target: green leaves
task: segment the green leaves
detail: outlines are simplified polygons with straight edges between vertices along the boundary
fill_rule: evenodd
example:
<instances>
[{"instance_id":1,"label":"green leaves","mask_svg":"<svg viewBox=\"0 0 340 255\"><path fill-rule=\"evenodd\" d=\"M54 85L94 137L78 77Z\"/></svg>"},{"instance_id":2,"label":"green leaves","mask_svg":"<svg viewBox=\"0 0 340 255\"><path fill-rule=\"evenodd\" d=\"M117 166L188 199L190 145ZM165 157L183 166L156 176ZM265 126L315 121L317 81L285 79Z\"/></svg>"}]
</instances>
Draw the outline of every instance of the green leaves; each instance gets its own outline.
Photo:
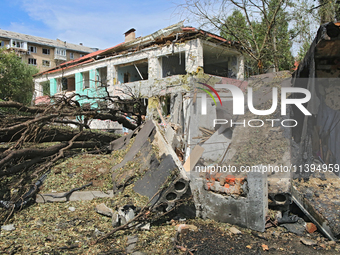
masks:
<instances>
[{"instance_id":1,"label":"green leaves","mask_svg":"<svg viewBox=\"0 0 340 255\"><path fill-rule=\"evenodd\" d=\"M33 93L33 83L32 76L38 72L37 68L33 66L30 66L22 62L20 57L19 57L13 52L9 52L5 49L0 49L0 99L6 101L11 99L11 100L19 102L26 104L30 103Z\"/></svg>"},{"instance_id":2,"label":"green leaves","mask_svg":"<svg viewBox=\"0 0 340 255\"><path fill-rule=\"evenodd\" d=\"M225 19L224 23L221 27L221 36L225 37L226 39L239 42L242 46L247 47L246 66L250 75L264 72L270 68L275 67L276 71L289 70L294 64L293 57L290 51L292 44L290 38L291 34L288 28L289 17L288 13L285 9L288 3L280 0L271 0L267 2L263 2L264 6L258 4L254 10L255 6L251 4L252 8L244 8L235 4L235 9L230 16ZM253 2L247 2L248 5ZM255 16L258 18L251 18Z\"/></svg>"}]
</instances>

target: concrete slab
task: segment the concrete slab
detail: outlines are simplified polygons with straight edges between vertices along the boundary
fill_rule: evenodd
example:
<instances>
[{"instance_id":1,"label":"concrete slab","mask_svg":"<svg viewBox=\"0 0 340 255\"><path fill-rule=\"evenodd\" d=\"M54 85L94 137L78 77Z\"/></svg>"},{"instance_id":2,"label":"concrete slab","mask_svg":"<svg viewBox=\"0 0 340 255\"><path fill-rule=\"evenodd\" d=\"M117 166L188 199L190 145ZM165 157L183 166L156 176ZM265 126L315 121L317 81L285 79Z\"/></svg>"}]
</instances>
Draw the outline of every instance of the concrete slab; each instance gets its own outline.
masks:
<instances>
[{"instance_id":1,"label":"concrete slab","mask_svg":"<svg viewBox=\"0 0 340 255\"><path fill-rule=\"evenodd\" d=\"M167 180L173 173L177 168L176 164L173 160L171 155L167 155L162 161L161 159L160 165L156 168L149 169L145 175L141 179L137 180L134 187L134 191L144 196L146 196L150 199L156 194L158 190L160 190ZM160 192L151 202L151 204L155 204L158 200L161 195Z\"/></svg>"},{"instance_id":2,"label":"concrete slab","mask_svg":"<svg viewBox=\"0 0 340 255\"><path fill-rule=\"evenodd\" d=\"M76 191L71 194L68 201L85 201L92 200L96 198L113 197L113 191L104 192L100 191ZM66 197L62 198L54 198L50 196L52 195L57 196L61 196L66 193L53 193L49 194L37 194L36 198L36 202L38 203L59 202L65 202L67 201Z\"/></svg>"},{"instance_id":3,"label":"concrete slab","mask_svg":"<svg viewBox=\"0 0 340 255\"><path fill-rule=\"evenodd\" d=\"M144 144L148 142L148 138L151 136L153 131L155 127L154 123L151 121L147 121L143 126L141 130L138 133L133 144L130 149L125 156L122 162L113 167L112 170L113 171L116 169L123 167L127 162L133 160L135 156L141 149L144 145Z\"/></svg>"}]
</instances>

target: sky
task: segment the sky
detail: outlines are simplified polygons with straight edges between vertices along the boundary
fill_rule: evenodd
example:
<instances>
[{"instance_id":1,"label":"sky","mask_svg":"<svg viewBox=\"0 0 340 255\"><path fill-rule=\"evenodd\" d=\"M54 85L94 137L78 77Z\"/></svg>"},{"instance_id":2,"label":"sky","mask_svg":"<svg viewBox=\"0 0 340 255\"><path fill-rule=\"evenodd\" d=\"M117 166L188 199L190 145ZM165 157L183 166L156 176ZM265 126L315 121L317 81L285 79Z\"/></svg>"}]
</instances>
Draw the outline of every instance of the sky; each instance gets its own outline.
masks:
<instances>
[{"instance_id":1,"label":"sky","mask_svg":"<svg viewBox=\"0 0 340 255\"><path fill-rule=\"evenodd\" d=\"M199 27L195 20L189 17L185 17L182 10L178 6L186 1L183 0L87 0L0 0L0 29L52 39L58 39L76 44L83 43L83 45L93 48L105 49L118 44L124 41L124 33L132 28L136 28L136 36L146 36L158 30L186 19L185 24L190 26ZM294 43L292 49L293 55L297 55L300 44ZM208 27L203 27L206 29L216 32Z\"/></svg>"},{"instance_id":2,"label":"sky","mask_svg":"<svg viewBox=\"0 0 340 255\"><path fill-rule=\"evenodd\" d=\"M122 1L112 0L20 0L0 0L0 29L52 39L58 39L72 43L77 44L81 43L85 46L102 49L111 47L124 41L124 33L132 28L136 28L136 36L146 36L160 29L179 22L182 19L178 13L177 3L170 0L124 0Z\"/></svg>"}]
</instances>

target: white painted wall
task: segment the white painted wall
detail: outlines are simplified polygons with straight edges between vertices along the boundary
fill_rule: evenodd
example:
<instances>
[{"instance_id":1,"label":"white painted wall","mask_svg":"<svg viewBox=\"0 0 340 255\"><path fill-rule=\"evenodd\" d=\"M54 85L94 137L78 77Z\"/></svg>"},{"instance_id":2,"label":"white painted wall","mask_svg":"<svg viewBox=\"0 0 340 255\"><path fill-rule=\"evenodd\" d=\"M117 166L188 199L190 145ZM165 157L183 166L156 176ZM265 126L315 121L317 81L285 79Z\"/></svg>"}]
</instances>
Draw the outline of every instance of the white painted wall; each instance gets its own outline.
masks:
<instances>
[{"instance_id":1,"label":"white painted wall","mask_svg":"<svg viewBox=\"0 0 340 255\"><path fill-rule=\"evenodd\" d=\"M212 44L216 47L216 44L204 41L198 38L182 43L161 47L151 47L135 52L118 55L71 68L58 72L43 75L35 78L34 82L35 86L35 97L42 96L42 87L40 83L54 78L58 78L75 75L76 73L89 71L107 66L108 89L112 94L114 96L119 94L115 89L122 89L122 85L117 85L117 66L130 63L148 58L148 66L149 76L148 81L141 81L128 84L142 91L152 90L155 83L154 81L160 79L161 77L162 68L160 58L167 55L171 55L174 53L185 52L186 66L186 71L189 73L196 72L199 67L203 67L203 44L207 43ZM238 79L243 79L244 65L244 59L242 55L234 49L230 49L230 52L237 57L237 65L235 66ZM171 77L164 78L164 82L166 82ZM172 81L177 78L171 78ZM225 49L225 47L217 46L222 48ZM150 88L145 88L146 85Z\"/></svg>"}]
</instances>

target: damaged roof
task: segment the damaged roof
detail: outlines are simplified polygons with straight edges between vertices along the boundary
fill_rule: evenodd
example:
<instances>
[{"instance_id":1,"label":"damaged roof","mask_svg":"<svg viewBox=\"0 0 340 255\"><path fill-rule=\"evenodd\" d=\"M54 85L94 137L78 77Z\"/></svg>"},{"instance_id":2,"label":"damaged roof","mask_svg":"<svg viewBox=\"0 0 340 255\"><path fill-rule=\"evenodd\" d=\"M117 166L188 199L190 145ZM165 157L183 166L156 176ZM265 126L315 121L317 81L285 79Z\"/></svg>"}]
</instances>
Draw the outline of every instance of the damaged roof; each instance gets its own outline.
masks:
<instances>
[{"instance_id":1,"label":"damaged roof","mask_svg":"<svg viewBox=\"0 0 340 255\"><path fill-rule=\"evenodd\" d=\"M212 33L199 29L192 27L184 27L182 22L178 23L170 26L159 30L147 36L143 37L139 37L133 40L128 42L124 42L112 47L103 50L99 50L86 55L80 58L63 63L53 68L39 73L34 76L37 76L56 72L87 63L100 59L108 57L131 52L135 52L148 47L155 45L174 43L174 38L177 42L181 42L196 38L204 38L207 40L212 41L217 43L236 47L240 45L236 42L233 42Z\"/></svg>"},{"instance_id":2,"label":"damaged roof","mask_svg":"<svg viewBox=\"0 0 340 255\"><path fill-rule=\"evenodd\" d=\"M28 43L32 43L53 47L58 47L81 52L86 53L92 52L95 50L91 48L81 45L74 44L66 42L59 40L60 39L55 40L39 37L28 35L10 31L8 31L0 29L0 38L13 39L15 39L28 42Z\"/></svg>"}]
</instances>

